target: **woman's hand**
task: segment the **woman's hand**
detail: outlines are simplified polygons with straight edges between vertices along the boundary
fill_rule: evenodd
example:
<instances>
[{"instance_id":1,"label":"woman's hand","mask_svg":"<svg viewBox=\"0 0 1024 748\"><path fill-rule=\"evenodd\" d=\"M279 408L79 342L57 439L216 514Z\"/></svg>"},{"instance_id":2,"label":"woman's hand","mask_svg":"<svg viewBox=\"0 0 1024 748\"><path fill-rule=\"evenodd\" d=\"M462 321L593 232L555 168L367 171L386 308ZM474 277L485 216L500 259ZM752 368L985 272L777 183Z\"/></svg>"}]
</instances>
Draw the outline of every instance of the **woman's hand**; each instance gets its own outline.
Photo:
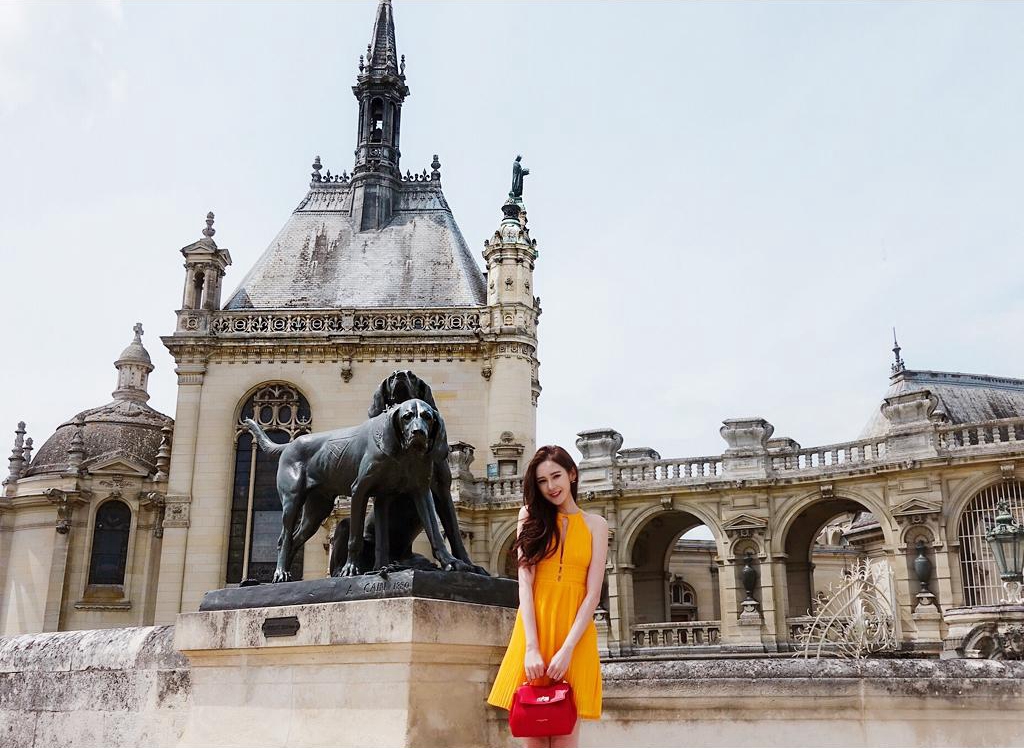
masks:
<instances>
[{"instance_id":1,"label":"woman's hand","mask_svg":"<svg viewBox=\"0 0 1024 748\"><path fill-rule=\"evenodd\" d=\"M538 647L527 647L524 662L526 674L526 678L531 681L541 678L544 674L545 670L545 664Z\"/></svg>"},{"instance_id":2,"label":"woman's hand","mask_svg":"<svg viewBox=\"0 0 1024 748\"><path fill-rule=\"evenodd\" d=\"M572 659L573 649L562 646L554 656L548 665L546 675L554 681L559 681L563 679L568 669Z\"/></svg>"}]
</instances>

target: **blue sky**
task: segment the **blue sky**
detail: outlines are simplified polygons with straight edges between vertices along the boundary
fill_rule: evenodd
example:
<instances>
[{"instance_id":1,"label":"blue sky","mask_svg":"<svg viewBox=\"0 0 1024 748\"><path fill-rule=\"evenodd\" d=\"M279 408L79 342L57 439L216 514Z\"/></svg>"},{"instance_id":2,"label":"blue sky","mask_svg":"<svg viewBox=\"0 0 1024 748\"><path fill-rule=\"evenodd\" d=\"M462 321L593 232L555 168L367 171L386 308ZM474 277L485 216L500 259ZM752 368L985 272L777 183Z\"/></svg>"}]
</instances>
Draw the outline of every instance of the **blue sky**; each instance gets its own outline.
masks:
<instances>
[{"instance_id":1,"label":"blue sky","mask_svg":"<svg viewBox=\"0 0 1024 748\"><path fill-rule=\"evenodd\" d=\"M496 227L515 153L531 169L524 196L540 251L535 286L542 299L539 442L572 443L578 430L610 425L624 433L627 446L653 446L666 457L719 453L721 419L759 414L806 446L855 439L888 385L890 327L896 324L908 366L1009 376L1024 375L1021 287L1024 167L1024 5L1017 3L435 3L395 1L397 36L412 93L403 111L403 166L418 172L439 153L447 198L474 253ZM151 379L152 406L174 415L174 366L156 336L171 332L183 282L179 248L198 238L207 209L217 212L217 239L235 258L225 284L231 291L305 194L311 158L318 153L333 172L351 167L356 103L349 90L372 27L374 1L337 3L0 3L0 250L4 272L1 430L25 419L38 443L75 412L107 401L116 381L112 363L141 320L157 368Z\"/></svg>"}]
</instances>

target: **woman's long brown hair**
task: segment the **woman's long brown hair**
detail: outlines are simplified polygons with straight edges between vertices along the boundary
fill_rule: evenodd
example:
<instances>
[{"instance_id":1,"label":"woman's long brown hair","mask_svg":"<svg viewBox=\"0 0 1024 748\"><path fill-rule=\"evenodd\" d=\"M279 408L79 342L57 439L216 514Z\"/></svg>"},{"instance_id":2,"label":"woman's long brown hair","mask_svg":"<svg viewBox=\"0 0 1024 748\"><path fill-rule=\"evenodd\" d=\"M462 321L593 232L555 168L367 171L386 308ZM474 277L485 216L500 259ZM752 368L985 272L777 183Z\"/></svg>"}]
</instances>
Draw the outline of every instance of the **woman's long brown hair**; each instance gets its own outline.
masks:
<instances>
[{"instance_id":1,"label":"woman's long brown hair","mask_svg":"<svg viewBox=\"0 0 1024 748\"><path fill-rule=\"evenodd\" d=\"M577 499L578 474L576 464L566 450L557 445L547 445L539 448L527 467L523 481L523 496L524 504L527 508L527 516L510 552L517 555L520 566L532 566L554 553L557 546L557 507L546 499L538 488L536 475L537 469L541 463L550 460L555 462L565 469L568 477L577 472L577 478L571 480L570 487L573 500Z\"/></svg>"}]
</instances>

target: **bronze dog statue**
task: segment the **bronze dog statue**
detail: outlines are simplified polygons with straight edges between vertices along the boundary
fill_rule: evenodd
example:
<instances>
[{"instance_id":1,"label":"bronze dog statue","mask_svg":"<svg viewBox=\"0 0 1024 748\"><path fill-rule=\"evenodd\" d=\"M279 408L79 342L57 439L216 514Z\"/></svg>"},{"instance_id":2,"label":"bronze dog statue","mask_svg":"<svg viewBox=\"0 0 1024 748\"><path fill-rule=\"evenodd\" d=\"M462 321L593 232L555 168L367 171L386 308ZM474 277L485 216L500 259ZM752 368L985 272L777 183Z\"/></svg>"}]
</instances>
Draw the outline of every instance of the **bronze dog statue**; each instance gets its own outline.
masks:
<instances>
[{"instance_id":1,"label":"bronze dog statue","mask_svg":"<svg viewBox=\"0 0 1024 748\"><path fill-rule=\"evenodd\" d=\"M368 499L374 497L374 568L384 568L392 562L391 539L401 527L392 528L393 520L413 520L404 532L414 538L423 527L435 557L446 570L468 570L469 564L453 556L444 544L431 491L437 458L435 452L439 439L447 453L442 421L434 406L420 399L410 399L384 410L358 426L304 435L284 445L273 443L252 419L244 421L263 451L280 456L276 482L282 506L282 528L273 582L288 581L294 553L313 535L329 515L336 495L351 496L351 527L364 528ZM345 562L337 571L337 575L350 576L369 571L364 555L364 533L349 532ZM454 537L461 542L456 523Z\"/></svg>"},{"instance_id":2,"label":"bronze dog statue","mask_svg":"<svg viewBox=\"0 0 1024 748\"><path fill-rule=\"evenodd\" d=\"M431 491L436 511L453 554L462 563L457 565L458 569L488 576L488 571L473 563L462 540L458 519L451 493L451 470L448 462L449 448L445 425L428 384L410 370L396 370L381 382L374 394L368 413L368 418L374 418L389 408L411 399L423 400L435 409L440 420L439 432L433 448L433 477L431 483ZM407 537L392 535L393 558L398 559L405 565L416 566L419 557L412 553L411 546L417 531ZM331 542L331 575L336 575L342 564L340 551L351 527L343 521L336 533L337 542ZM368 543L375 534L371 529L375 526L376 506L364 536ZM391 523L392 529L407 526L402 517L396 517Z\"/></svg>"}]
</instances>

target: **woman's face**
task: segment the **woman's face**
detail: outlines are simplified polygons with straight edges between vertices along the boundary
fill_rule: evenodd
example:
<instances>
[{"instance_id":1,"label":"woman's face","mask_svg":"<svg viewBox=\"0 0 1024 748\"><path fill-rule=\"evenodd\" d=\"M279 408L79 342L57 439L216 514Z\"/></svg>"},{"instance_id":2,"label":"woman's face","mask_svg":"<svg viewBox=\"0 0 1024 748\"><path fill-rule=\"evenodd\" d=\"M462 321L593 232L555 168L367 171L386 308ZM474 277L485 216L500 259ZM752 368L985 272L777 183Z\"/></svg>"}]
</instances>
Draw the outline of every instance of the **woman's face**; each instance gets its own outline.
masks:
<instances>
[{"instance_id":1,"label":"woman's face","mask_svg":"<svg viewBox=\"0 0 1024 748\"><path fill-rule=\"evenodd\" d=\"M547 460L538 465L536 473L537 487L544 498L557 507L562 507L567 501L572 502L572 496L570 482L576 480L576 471L568 471L558 463L552 460Z\"/></svg>"}]
</instances>

